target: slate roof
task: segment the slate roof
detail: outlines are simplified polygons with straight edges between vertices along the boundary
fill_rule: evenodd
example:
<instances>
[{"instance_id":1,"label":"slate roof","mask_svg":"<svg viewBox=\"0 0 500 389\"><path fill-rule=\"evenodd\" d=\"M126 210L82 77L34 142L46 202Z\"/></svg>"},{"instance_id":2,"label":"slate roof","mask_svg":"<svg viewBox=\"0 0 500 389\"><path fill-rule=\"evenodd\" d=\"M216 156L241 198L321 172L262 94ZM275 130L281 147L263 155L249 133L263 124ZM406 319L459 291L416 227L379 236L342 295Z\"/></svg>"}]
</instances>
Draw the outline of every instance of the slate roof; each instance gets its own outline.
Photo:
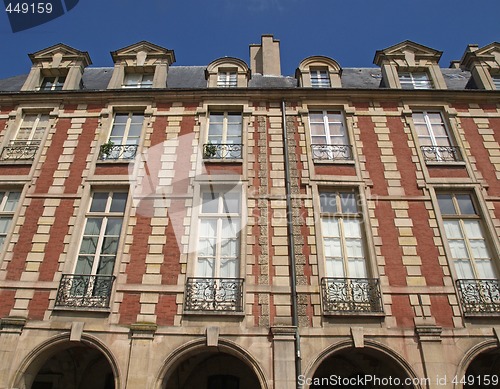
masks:
<instances>
[{"instance_id":1,"label":"slate roof","mask_svg":"<svg viewBox=\"0 0 500 389\"><path fill-rule=\"evenodd\" d=\"M167 89L203 89L207 87L207 82L205 78L205 66L170 66L167 81ZM343 68L341 78L342 88L349 89L378 89L384 87L380 68ZM112 75L113 67L89 67L84 70L83 80L84 90L106 90ZM252 74L249 84L249 88L298 88L296 77L291 76L264 76L260 74ZM449 90L461 90L473 88L470 72L459 69L443 68L442 73ZM27 77L27 74L0 80L0 92L19 92Z\"/></svg>"}]
</instances>

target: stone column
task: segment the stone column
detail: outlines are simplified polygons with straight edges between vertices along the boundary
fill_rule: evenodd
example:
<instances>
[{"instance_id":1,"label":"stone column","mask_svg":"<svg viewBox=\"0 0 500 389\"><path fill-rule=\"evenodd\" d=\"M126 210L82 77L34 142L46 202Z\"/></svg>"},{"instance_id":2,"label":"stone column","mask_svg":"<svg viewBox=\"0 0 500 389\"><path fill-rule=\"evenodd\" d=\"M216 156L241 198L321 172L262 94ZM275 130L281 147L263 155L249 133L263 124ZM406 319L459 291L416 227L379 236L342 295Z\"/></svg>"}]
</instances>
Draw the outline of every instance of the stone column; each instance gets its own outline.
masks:
<instances>
[{"instance_id":1,"label":"stone column","mask_svg":"<svg viewBox=\"0 0 500 389\"><path fill-rule=\"evenodd\" d=\"M133 324L130 329L131 336L130 361L125 386L128 389L142 389L152 387L152 382L156 373L150 370L152 356L152 345L157 326L156 324L141 323L139 324Z\"/></svg>"},{"instance_id":2,"label":"stone column","mask_svg":"<svg viewBox=\"0 0 500 389\"><path fill-rule=\"evenodd\" d=\"M295 344L296 328L291 326L276 326L271 328L271 332L273 343L273 359L274 381L274 389L290 389L296 387L295 354Z\"/></svg>"},{"instance_id":3,"label":"stone column","mask_svg":"<svg viewBox=\"0 0 500 389\"><path fill-rule=\"evenodd\" d=\"M26 323L26 318L8 317L0 320L0 388L7 388L9 383L12 361L16 359L15 355L22 331Z\"/></svg>"}]
</instances>

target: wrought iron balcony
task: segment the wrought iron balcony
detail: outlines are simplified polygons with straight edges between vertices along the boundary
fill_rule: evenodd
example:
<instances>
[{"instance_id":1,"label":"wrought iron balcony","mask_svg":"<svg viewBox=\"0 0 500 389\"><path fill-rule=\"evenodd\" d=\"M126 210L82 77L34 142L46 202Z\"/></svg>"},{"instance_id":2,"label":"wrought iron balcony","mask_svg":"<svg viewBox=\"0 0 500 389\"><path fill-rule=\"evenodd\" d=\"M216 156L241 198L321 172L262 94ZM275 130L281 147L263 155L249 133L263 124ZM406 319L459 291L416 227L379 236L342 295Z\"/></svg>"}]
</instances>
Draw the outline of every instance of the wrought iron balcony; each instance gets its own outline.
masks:
<instances>
[{"instance_id":1,"label":"wrought iron balcony","mask_svg":"<svg viewBox=\"0 0 500 389\"><path fill-rule=\"evenodd\" d=\"M462 279L456 281L460 299L465 314L492 314L490 313L500 314L500 284L498 280L490 279Z\"/></svg>"},{"instance_id":2,"label":"wrought iron balcony","mask_svg":"<svg viewBox=\"0 0 500 389\"><path fill-rule=\"evenodd\" d=\"M61 307L84 308L109 308L109 305L112 287L115 277L108 275L82 275L64 274L61 279L55 303L55 306Z\"/></svg>"},{"instance_id":3,"label":"wrought iron balcony","mask_svg":"<svg viewBox=\"0 0 500 389\"><path fill-rule=\"evenodd\" d=\"M0 160L33 160L40 145L40 141L13 140L9 142L9 145L4 147L0 155Z\"/></svg>"},{"instance_id":4,"label":"wrought iron balcony","mask_svg":"<svg viewBox=\"0 0 500 389\"><path fill-rule=\"evenodd\" d=\"M421 146L421 150L425 161L432 162L455 162L462 161L461 155L458 147L454 146Z\"/></svg>"},{"instance_id":5,"label":"wrought iron balcony","mask_svg":"<svg viewBox=\"0 0 500 389\"><path fill-rule=\"evenodd\" d=\"M221 312L243 312L243 279L237 278L188 278L186 283L185 306L185 311Z\"/></svg>"},{"instance_id":6,"label":"wrought iron balcony","mask_svg":"<svg viewBox=\"0 0 500 389\"><path fill-rule=\"evenodd\" d=\"M323 309L325 314L367 313L383 313L382 309L381 294L378 279L360 278L323 278L321 284L322 291Z\"/></svg>"},{"instance_id":7,"label":"wrought iron balcony","mask_svg":"<svg viewBox=\"0 0 500 389\"><path fill-rule=\"evenodd\" d=\"M243 146L242 144L213 144L209 143L203 145L203 159L241 159Z\"/></svg>"},{"instance_id":8,"label":"wrought iron balcony","mask_svg":"<svg viewBox=\"0 0 500 389\"><path fill-rule=\"evenodd\" d=\"M353 160L352 151L352 146L348 145L337 145L315 144L311 145L312 152L312 156L313 160Z\"/></svg>"},{"instance_id":9,"label":"wrought iron balcony","mask_svg":"<svg viewBox=\"0 0 500 389\"><path fill-rule=\"evenodd\" d=\"M99 156L99 160L127 160L134 159L137 153L138 145L113 145L105 144L101 146Z\"/></svg>"}]
</instances>

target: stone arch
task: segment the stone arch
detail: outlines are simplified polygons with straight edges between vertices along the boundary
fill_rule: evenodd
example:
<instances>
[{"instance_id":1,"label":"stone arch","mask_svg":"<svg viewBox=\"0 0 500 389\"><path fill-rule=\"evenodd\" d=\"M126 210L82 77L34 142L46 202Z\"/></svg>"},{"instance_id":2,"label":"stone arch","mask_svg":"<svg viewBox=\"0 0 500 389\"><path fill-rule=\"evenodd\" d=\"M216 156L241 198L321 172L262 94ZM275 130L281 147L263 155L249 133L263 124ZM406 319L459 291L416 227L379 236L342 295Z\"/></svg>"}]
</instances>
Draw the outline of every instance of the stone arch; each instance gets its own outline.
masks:
<instances>
[{"instance_id":1,"label":"stone arch","mask_svg":"<svg viewBox=\"0 0 500 389\"><path fill-rule=\"evenodd\" d=\"M21 389L25 389L30 388L41 370L49 361L60 353L65 353L69 350L77 351L84 350L92 352L97 356L100 355L103 361L109 365L109 369L113 376L113 383L114 389L121 389L121 377L116 359L112 353L102 341L95 337L87 334L83 334L79 342L70 341L70 333L64 333L48 338L28 353L28 355L24 358L12 379L10 386Z\"/></svg>"},{"instance_id":2,"label":"stone arch","mask_svg":"<svg viewBox=\"0 0 500 389\"><path fill-rule=\"evenodd\" d=\"M500 371L500 348L497 341L493 340L489 340L477 344L466 353L459 364L456 376L459 379L454 384L454 388L462 388L465 386L460 382L460 378L470 375L475 377L479 376L494 375L498 376L498 371ZM468 385L467 388L479 388L482 386Z\"/></svg>"},{"instance_id":3,"label":"stone arch","mask_svg":"<svg viewBox=\"0 0 500 389\"><path fill-rule=\"evenodd\" d=\"M364 340L364 347L360 348L355 348L350 340L341 342L331 346L324 350L313 360L304 373L305 379L313 379L318 374L322 373L321 368L330 361L338 357L350 353L368 357L374 359L378 358L387 363L385 367L394 373L393 378L397 377L403 381L407 378L411 381L411 385L404 385L399 387L404 388L421 389L420 380L408 362L401 356L393 350L382 344L372 340ZM374 373L373 371L365 371L364 373L370 375ZM304 388L314 388L314 386L305 385ZM358 365L357 370L361 370ZM347 375L350 372L346 371ZM379 378L383 378L381 375Z\"/></svg>"},{"instance_id":4,"label":"stone arch","mask_svg":"<svg viewBox=\"0 0 500 389\"><path fill-rule=\"evenodd\" d=\"M268 389L267 381L265 375L256 359L245 350L233 342L223 339L219 339L217 347L207 347L205 339L199 339L187 343L179 347L170 354L164 362L157 376L155 389L162 389L166 388L169 381L175 372L181 365L192 357L204 353L214 355L226 355L235 358L243 364L252 372L255 377L256 381L261 389Z\"/></svg>"}]
</instances>

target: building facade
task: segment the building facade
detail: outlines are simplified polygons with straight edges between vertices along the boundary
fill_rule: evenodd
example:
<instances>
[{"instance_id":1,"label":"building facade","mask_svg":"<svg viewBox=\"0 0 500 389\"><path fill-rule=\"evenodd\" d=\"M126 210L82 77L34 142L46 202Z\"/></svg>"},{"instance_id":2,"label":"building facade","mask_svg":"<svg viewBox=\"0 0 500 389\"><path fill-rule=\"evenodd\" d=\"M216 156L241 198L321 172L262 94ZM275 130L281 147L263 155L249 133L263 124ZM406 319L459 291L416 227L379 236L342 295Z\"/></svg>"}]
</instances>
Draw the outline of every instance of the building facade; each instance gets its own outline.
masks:
<instances>
[{"instance_id":1,"label":"building facade","mask_svg":"<svg viewBox=\"0 0 500 389\"><path fill-rule=\"evenodd\" d=\"M175 52L145 41L111 52L114 68L91 67L90 55L60 43L29 55L33 65L29 73L0 81L0 389L146 388L271 389L346 387L386 388L394 386L414 389L499 387L500 373L500 146L500 43L467 47L463 57L446 68L439 67L441 52L408 40L375 53L373 68L343 68L333 59L323 56L306 57L298 66L295 76L281 76L279 40L264 34L260 44L250 45L250 63L225 56L205 66L175 66Z\"/></svg>"}]
</instances>

